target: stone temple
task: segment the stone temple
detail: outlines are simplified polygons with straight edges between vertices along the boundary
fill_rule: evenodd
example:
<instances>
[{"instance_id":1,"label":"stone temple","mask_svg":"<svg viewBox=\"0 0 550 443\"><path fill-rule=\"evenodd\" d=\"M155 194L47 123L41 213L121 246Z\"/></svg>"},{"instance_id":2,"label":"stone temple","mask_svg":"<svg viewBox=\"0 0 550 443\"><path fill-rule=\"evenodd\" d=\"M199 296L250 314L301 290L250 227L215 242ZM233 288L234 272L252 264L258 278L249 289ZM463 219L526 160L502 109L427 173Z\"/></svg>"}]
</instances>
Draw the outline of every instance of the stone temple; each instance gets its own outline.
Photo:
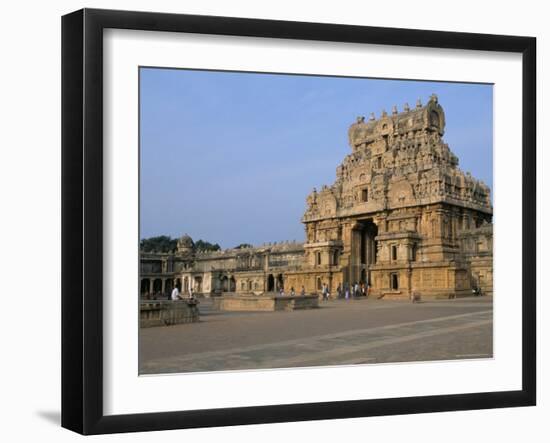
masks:
<instances>
[{"instance_id":1,"label":"stone temple","mask_svg":"<svg viewBox=\"0 0 550 443\"><path fill-rule=\"evenodd\" d=\"M480 289L485 294L492 294L492 207L489 187L458 167L458 159L444 141L445 115L436 95L432 95L425 106L419 100L413 109L406 105L401 113L394 105L391 115L384 111L377 120L373 113L368 120L361 116L350 126L348 135L351 152L336 169L335 182L309 194L303 219L306 236L305 243L266 244L260 247L209 252L196 251L192 239L187 236L181 238L174 253L141 253L141 294L167 295L175 283L185 292L191 287L195 293L212 296L230 293L259 295L283 289L287 295L292 287L298 293L303 286L308 293L318 293L325 282L333 295L340 286L363 283L369 286L371 296L409 299L414 292L424 298L452 297L470 295L473 289Z\"/></svg>"}]
</instances>

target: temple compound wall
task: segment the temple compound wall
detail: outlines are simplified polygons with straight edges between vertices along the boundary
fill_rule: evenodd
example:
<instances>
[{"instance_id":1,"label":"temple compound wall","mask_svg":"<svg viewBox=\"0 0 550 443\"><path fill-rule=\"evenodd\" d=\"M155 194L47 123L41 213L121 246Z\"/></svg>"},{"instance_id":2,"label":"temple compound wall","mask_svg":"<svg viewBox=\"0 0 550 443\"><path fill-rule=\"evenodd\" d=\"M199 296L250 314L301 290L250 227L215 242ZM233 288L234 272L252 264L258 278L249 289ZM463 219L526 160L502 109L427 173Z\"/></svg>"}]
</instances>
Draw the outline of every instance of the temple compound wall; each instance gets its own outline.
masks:
<instances>
[{"instance_id":1,"label":"temple compound wall","mask_svg":"<svg viewBox=\"0 0 550 443\"><path fill-rule=\"evenodd\" d=\"M228 249L221 251L196 251L192 239L185 234L178 242L177 251L169 254L141 252L140 257L140 277L141 281L140 290L141 295L167 296L176 284L184 294L191 290L194 294L213 295L221 295L225 293L245 293L258 295L269 292L276 292L286 287L285 276L287 272L300 268L304 254L303 243L287 242L268 244L259 247Z\"/></svg>"},{"instance_id":2,"label":"temple compound wall","mask_svg":"<svg viewBox=\"0 0 550 443\"><path fill-rule=\"evenodd\" d=\"M143 279L153 279L151 291L165 284L153 282L164 277L143 272L143 264L157 261L156 269L166 270L165 279L181 285L184 291L191 284L195 292L214 294L228 292L261 294L283 288L287 293L291 287L298 292L303 286L307 293L318 293L325 282L331 291L358 283L366 284L374 296L388 298L409 298L414 292L426 298L471 295L473 289L480 289L485 294L492 294L492 208L489 187L458 167L459 160L444 141L445 115L436 95L432 95L426 105L417 102L415 109L406 105L401 113L394 105L391 115L384 111L377 120L372 113L367 122L362 116L349 128L348 135L351 152L336 169L336 181L310 193L303 219L306 237L304 243L285 243L245 249L234 249L211 253L196 253L191 238L183 236L175 254L142 254L142 293L146 292Z\"/></svg>"}]
</instances>

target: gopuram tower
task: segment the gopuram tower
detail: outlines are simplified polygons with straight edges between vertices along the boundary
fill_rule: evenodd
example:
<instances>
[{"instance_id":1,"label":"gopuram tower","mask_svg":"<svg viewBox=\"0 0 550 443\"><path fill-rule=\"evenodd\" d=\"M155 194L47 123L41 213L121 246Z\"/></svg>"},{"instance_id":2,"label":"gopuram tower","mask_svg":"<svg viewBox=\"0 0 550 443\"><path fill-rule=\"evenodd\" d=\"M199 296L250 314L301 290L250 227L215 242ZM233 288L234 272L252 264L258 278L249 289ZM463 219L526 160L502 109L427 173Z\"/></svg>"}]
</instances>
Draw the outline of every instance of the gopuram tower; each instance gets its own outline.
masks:
<instances>
[{"instance_id":1,"label":"gopuram tower","mask_svg":"<svg viewBox=\"0 0 550 443\"><path fill-rule=\"evenodd\" d=\"M300 269L286 274L287 285L298 288L304 285L308 291L318 291L323 283L327 283L334 294L336 287L362 283L369 286L372 296L391 298L408 298L416 291L423 297L451 297L471 294L473 288L483 287L486 292L492 292L492 209L489 187L458 168L458 159L444 142L445 114L434 93L425 106L418 101L414 109L406 105L401 113L394 105L391 114L384 112L377 120L372 113L367 122L362 116L348 129L351 152L336 169L336 182L307 196L307 208L302 220L306 230L303 264Z\"/></svg>"}]
</instances>

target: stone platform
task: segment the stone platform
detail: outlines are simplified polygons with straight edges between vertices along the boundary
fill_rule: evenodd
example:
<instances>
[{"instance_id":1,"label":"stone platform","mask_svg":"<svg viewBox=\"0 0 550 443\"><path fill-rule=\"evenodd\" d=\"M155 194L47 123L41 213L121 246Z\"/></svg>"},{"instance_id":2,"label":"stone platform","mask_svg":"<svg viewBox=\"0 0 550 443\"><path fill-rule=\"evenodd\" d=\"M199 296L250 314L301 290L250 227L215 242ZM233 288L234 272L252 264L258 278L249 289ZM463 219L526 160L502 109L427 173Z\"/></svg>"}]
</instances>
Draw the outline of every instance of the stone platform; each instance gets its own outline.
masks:
<instances>
[{"instance_id":1,"label":"stone platform","mask_svg":"<svg viewBox=\"0 0 550 443\"><path fill-rule=\"evenodd\" d=\"M452 292L448 292L433 290L435 291L428 291L416 292L414 297L416 301L422 300L427 301L453 299L458 298L477 297L470 289ZM390 291L379 294L373 294L371 297L378 299L391 300L400 300L404 301L411 300L413 296L406 291Z\"/></svg>"},{"instance_id":2,"label":"stone platform","mask_svg":"<svg viewBox=\"0 0 550 443\"><path fill-rule=\"evenodd\" d=\"M267 295L224 295L226 296L216 297L212 299L213 308L224 311L288 311L319 308L319 299L317 295L297 295L293 296Z\"/></svg>"},{"instance_id":3,"label":"stone platform","mask_svg":"<svg viewBox=\"0 0 550 443\"><path fill-rule=\"evenodd\" d=\"M168 300L160 301L140 301L140 328L144 328L158 326L164 326L197 322L199 321L199 317L198 302L191 300L180 300L176 301Z\"/></svg>"}]
</instances>

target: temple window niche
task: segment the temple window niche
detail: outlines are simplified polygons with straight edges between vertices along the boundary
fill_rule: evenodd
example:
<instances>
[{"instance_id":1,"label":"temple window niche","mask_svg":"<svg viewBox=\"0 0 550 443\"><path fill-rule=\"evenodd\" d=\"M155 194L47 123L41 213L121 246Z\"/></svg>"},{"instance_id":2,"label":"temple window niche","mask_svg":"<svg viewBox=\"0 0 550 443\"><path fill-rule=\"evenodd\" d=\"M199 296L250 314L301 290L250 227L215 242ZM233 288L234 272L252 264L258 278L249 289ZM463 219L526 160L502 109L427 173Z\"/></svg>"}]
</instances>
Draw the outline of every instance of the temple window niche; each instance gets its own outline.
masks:
<instances>
[{"instance_id":1,"label":"temple window niche","mask_svg":"<svg viewBox=\"0 0 550 443\"><path fill-rule=\"evenodd\" d=\"M410 260L412 261L416 261L417 259L417 244L415 243L413 243L410 248Z\"/></svg>"},{"instance_id":2,"label":"temple window niche","mask_svg":"<svg viewBox=\"0 0 550 443\"><path fill-rule=\"evenodd\" d=\"M395 245L391 245L391 259L392 261L396 261L397 259L397 245L393 244Z\"/></svg>"},{"instance_id":3,"label":"temple window niche","mask_svg":"<svg viewBox=\"0 0 550 443\"><path fill-rule=\"evenodd\" d=\"M431 111L430 116L430 125L437 128L439 127L439 114L435 111Z\"/></svg>"},{"instance_id":4,"label":"temple window niche","mask_svg":"<svg viewBox=\"0 0 550 443\"><path fill-rule=\"evenodd\" d=\"M368 189L366 188L361 190L361 201L363 202L367 202L368 200Z\"/></svg>"},{"instance_id":5,"label":"temple window niche","mask_svg":"<svg viewBox=\"0 0 550 443\"><path fill-rule=\"evenodd\" d=\"M391 290L396 291L399 289L399 283L398 274L396 273L391 273L390 276L390 286Z\"/></svg>"},{"instance_id":6,"label":"temple window niche","mask_svg":"<svg viewBox=\"0 0 550 443\"><path fill-rule=\"evenodd\" d=\"M447 220L444 220L443 223L443 232L445 237L449 238L450 236L450 226Z\"/></svg>"},{"instance_id":7,"label":"temple window niche","mask_svg":"<svg viewBox=\"0 0 550 443\"><path fill-rule=\"evenodd\" d=\"M317 265L321 265L321 252L317 252L316 255L316 263Z\"/></svg>"}]
</instances>

